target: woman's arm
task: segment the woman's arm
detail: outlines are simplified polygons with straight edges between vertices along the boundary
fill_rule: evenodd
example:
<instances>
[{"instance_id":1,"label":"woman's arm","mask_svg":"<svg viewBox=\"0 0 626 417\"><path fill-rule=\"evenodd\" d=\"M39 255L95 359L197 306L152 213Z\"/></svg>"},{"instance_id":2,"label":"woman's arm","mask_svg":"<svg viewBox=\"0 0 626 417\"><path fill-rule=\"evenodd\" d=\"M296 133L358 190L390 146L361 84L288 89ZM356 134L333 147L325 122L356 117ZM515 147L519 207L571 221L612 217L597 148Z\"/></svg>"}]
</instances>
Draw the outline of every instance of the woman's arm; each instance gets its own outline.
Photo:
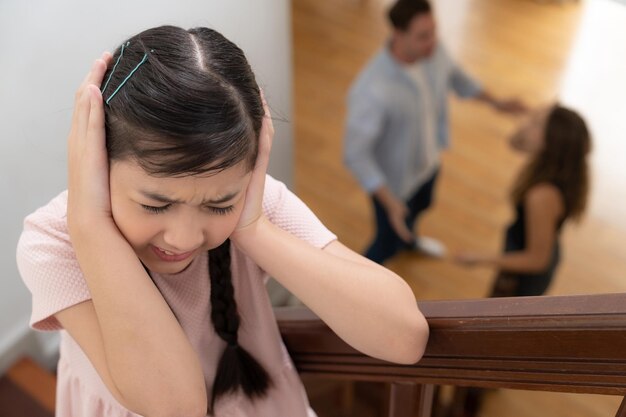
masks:
<instances>
[{"instance_id":1,"label":"woman's arm","mask_svg":"<svg viewBox=\"0 0 626 417\"><path fill-rule=\"evenodd\" d=\"M166 302L147 274L132 248L117 229L111 214L109 190L108 163L105 144L103 103L99 88L110 54L105 54L102 59L98 59L77 93L72 129L68 141L68 226L73 247L93 300L71 307L56 314L57 319L82 348L113 395L126 407L139 414L147 416L205 416L207 403L204 379L199 359Z\"/></svg>"},{"instance_id":2,"label":"woman's arm","mask_svg":"<svg viewBox=\"0 0 626 417\"><path fill-rule=\"evenodd\" d=\"M529 189L524 200L525 218L525 234L526 246L525 250L504 253L496 256L482 255L467 253L458 256L457 260L466 264L483 264L492 265L503 271L518 273L539 273L545 271L550 262L557 232L558 223L564 213L564 206L560 191L553 185L544 183L536 185Z\"/></svg>"}]
</instances>

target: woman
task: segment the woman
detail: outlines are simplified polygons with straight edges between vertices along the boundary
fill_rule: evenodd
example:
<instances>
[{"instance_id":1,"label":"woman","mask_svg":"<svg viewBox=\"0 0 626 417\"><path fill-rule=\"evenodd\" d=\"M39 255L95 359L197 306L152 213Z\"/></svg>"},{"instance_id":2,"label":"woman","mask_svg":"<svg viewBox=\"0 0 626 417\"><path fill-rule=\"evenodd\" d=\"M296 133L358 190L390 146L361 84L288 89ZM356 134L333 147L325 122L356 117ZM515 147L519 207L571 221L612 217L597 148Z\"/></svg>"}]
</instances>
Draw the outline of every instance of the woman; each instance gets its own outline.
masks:
<instances>
[{"instance_id":1,"label":"woman","mask_svg":"<svg viewBox=\"0 0 626 417\"><path fill-rule=\"evenodd\" d=\"M551 283L560 260L559 236L563 226L567 221L580 219L586 207L589 187L589 171L587 157L591 148L591 139L584 120L575 112L557 104L533 112L526 123L513 135L511 142L512 148L529 155L529 161L516 180L512 195L516 217L505 233L503 254L497 255L486 255L468 252L457 255L457 261L466 265L489 265L498 268L496 280L490 292L489 297L538 296L543 295ZM476 388L456 388L450 417L463 410L463 417L475 416L482 403L483 391Z\"/></svg>"},{"instance_id":2,"label":"woman","mask_svg":"<svg viewBox=\"0 0 626 417\"><path fill-rule=\"evenodd\" d=\"M489 296L535 296L544 294L552 280L560 259L560 249L559 238L562 227L567 221L580 219L586 207L589 187L589 171L587 157L590 151L591 143L589 132L583 119L576 112L558 105L534 111L526 123L512 137L511 144L513 148L529 155L530 160L517 178L512 195L516 216L506 232L504 250L501 255L485 255L469 252L459 254L456 260L467 265L493 265L499 272Z\"/></svg>"}]
</instances>

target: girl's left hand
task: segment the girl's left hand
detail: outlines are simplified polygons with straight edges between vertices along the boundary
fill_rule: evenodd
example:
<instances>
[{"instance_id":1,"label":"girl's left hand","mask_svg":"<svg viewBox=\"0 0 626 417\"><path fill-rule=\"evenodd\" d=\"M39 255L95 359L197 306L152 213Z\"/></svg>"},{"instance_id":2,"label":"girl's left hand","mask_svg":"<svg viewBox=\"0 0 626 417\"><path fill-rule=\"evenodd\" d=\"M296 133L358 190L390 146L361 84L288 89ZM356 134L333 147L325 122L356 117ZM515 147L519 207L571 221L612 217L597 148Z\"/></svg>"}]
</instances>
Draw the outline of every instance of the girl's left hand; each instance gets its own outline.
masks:
<instances>
[{"instance_id":1,"label":"girl's left hand","mask_svg":"<svg viewBox=\"0 0 626 417\"><path fill-rule=\"evenodd\" d=\"M247 188L244 206L238 223L233 233L232 237L236 237L247 230L252 228L263 216L262 206L264 191L265 180L274 133L273 125L269 108L261 90L261 96L263 103L265 114L259 138L258 153L255 165L252 172L250 181Z\"/></svg>"}]
</instances>

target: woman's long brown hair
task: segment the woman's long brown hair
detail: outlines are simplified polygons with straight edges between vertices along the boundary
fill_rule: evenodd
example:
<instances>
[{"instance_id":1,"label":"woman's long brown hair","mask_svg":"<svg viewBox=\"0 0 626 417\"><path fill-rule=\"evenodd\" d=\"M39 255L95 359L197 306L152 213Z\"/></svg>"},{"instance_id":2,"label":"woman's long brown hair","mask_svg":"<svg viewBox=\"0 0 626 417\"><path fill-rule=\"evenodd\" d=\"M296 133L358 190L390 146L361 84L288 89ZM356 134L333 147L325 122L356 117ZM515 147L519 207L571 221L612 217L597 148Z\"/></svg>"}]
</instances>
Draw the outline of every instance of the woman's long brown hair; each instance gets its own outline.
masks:
<instances>
[{"instance_id":1,"label":"woman's long brown hair","mask_svg":"<svg viewBox=\"0 0 626 417\"><path fill-rule=\"evenodd\" d=\"M570 218L577 220L581 217L586 207L589 190L589 170L587 156L591 149L591 140L589 131L582 117L575 112L559 105L552 108L547 118L543 148L522 170L514 186L511 197L516 205L522 203L528 190L535 185L547 182L555 185L562 191L565 207L564 220Z\"/></svg>"}]
</instances>

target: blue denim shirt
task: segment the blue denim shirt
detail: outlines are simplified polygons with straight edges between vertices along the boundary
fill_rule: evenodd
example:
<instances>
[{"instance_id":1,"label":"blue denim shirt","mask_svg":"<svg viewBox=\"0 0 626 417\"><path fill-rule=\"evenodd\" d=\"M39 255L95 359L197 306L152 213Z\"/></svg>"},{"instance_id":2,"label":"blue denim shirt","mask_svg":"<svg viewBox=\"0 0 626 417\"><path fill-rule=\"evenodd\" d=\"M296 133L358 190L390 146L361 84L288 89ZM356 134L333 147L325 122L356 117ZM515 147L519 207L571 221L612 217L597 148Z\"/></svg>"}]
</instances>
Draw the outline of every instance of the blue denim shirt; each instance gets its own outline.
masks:
<instances>
[{"instance_id":1,"label":"blue denim shirt","mask_svg":"<svg viewBox=\"0 0 626 417\"><path fill-rule=\"evenodd\" d=\"M424 152L425 141L423 125L425 115L419 89L406 70L391 54L386 45L367 65L360 73L350 89L344 141L344 161L365 190L371 193L385 183L398 198L407 199L423 182L423 176L415 153ZM448 92L451 88L459 97L474 97L482 91L481 86L452 61L443 45L439 44L431 57L420 61L431 89L431 103L436 106L435 113L437 119L433 124L439 150L446 148L449 143L448 110Z\"/></svg>"}]
</instances>

